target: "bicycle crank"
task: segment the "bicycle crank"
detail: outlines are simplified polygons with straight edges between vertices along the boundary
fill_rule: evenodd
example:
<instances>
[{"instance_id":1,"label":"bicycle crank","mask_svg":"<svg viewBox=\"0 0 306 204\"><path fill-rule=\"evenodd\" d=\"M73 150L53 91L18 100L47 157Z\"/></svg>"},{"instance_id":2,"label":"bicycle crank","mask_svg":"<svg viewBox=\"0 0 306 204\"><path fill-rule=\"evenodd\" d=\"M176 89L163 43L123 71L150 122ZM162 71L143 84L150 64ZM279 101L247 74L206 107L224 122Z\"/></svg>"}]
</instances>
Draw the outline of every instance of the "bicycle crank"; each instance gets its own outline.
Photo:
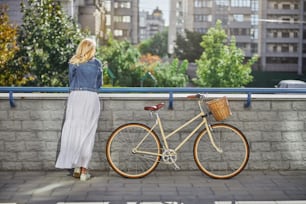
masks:
<instances>
[{"instance_id":1,"label":"bicycle crank","mask_svg":"<svg viewBox=\"0 0 306 204\"><path fill-rule=\"evenodd\" d=\"M177 154L175 150L171 149L167 149L163 151L162 157L163 161L167 164L173 164L176 170L180 169L180 168L176 163L177 158Z\"/></svg>"}]
</instances>

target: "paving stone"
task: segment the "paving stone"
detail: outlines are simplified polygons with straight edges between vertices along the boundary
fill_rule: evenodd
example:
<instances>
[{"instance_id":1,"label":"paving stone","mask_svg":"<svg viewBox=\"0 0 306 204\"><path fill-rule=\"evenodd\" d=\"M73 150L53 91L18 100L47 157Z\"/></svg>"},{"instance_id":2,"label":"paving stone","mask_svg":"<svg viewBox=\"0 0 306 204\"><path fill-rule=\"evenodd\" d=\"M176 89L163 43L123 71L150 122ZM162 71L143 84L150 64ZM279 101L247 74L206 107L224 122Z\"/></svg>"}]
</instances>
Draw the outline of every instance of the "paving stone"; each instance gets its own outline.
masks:
<instances>
[{"instance_id":1,"label":"paving stone","mask_svg":"<svg viewBox=\"0 0 306 204\"><path fill-rule=\"evenodd\" d=\"M230 202L234 203L240 201L285 201L306 200L306 174L299 171L282 172L274 171L265 172L261 171L246 171L234 178L225 180L217 180L206 177L197 171L156 171L142 179L128 179L115 175L104 172L93 172L94 178L86 182L82 182L69 176L66 172L51 171L39 172L28 171L30 172L0 172L0 178L4 178L0 182L0 204L8 202L22 204L56 204L59 202L88 202L104 202L108 204L146 204L150 203L163 204L168 202L172 204L217 204L216 201Z\"/></svg>"}]
</instances>

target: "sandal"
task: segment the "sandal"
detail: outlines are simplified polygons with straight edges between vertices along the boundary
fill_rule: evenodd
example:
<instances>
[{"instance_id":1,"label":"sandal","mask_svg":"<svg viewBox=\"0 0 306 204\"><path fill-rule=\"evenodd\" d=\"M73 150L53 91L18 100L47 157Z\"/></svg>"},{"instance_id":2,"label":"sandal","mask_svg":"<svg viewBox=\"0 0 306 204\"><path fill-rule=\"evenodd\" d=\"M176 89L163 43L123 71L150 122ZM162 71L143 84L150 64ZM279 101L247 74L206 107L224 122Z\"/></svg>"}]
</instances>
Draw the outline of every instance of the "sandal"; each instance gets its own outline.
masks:
<instances>
[{"instance_id":1,"label":"sandal","mask_svg":"<svg viewBox=\"0 0 306 204\"><path fill-rule=\"evenodd\" d=\"M81 169L79 167L75 167L77 168L74 168L73 177L76 178L80 178L81 173Z\"/></svg>"},{"instance_id":2,"label":"sandal","mask_svg":"<svg viewBox=\"0 0 306 204\"><path fill-rule=\"evenodd\" d=\"M91 177L92 176L88 173L82 173L80 176L80 181L86 181L90 179Z\"/></svg>"}]
</instances>

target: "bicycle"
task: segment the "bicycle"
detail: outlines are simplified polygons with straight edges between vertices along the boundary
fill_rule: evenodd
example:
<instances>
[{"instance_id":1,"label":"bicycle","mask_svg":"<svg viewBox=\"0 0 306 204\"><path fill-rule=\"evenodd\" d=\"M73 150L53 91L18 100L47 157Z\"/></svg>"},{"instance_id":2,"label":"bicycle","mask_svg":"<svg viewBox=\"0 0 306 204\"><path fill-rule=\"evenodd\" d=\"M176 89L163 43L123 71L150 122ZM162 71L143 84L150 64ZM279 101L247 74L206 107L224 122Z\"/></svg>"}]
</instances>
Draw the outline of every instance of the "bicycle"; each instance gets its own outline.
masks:
<instances>
[{"instance_id":1,"label":"bicycle","mask_svg":"<svg viewBox=\"0 0 306 204\"><path fill-rule=\"evenodd\" d=\"M155 123L150 129L147 125L139 123L130 123L124 124L113 131L107 142L106 149L106 153L107 159L112 169L121 176L128 178L141 178L146 176L152 172L161 162L174 165L175 169L180 169L176 163L177 159L177 154L182 146L195 135L198 130L200 131L194 142L193 153L195 162L201 171L210 177L218 179L226 179L231 178L239 174L245 167L249 158L249 145L247 140L243 133L237 128L231 125L223 123L210 124L207 117L212 114L204 103L205 96L197 93L196 95L186 96L190 99L197 99L200 112L196 115L174 130L166 135L163 128L163 124L158 113L160 109L164 106L164 103L160 103L154 106L145 106L144 110L149 111L154 118L155 115ZM193 131L173 148L171 148L168 139L184 128L196 121L198 119L202 119ZM157 126L160 131L162 143L154 130Z\"/></svg>"}]
</instances>

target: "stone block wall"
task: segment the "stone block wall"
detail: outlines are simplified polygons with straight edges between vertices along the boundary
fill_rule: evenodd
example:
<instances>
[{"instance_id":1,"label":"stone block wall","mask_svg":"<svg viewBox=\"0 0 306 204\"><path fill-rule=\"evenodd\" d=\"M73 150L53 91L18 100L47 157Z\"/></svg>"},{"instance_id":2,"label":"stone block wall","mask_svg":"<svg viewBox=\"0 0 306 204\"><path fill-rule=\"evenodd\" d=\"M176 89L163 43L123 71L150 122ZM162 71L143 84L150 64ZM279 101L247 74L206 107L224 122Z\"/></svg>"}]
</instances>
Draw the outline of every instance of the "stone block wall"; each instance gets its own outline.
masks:
<instances>
[{"instance_id":1,"label":"stone block wall","mask_svg":"<svg viewBox=\"0 0 306 204\"><path fill-rule=\"evenodd\" d=\"M270 95L252 98L251 108L244 108L246 96L233 95L228 96L233 115L224 122L234 125L240 129L247 137L250 147L250 159L246 169L257 170L306 170L306 98L287 95L274 97ZM10 107L7 94L0 94L0 170L53 170L60 143L61 128L63 123L64 113L67 94L14 94L16 107ZM143 110L143 106L152 105L163 101L166 107L159 113L163 120L166 133L182 124L187 118L196 114L198 109L196 102L188 100L184 94L174 94L173 110L168 110L168 94L101 94L101 112L92 161L90 165L92 169L107 171L110 169L105 156L105 148L107 139L113 130L120 125L129 122L139 122L149 125L153 124L150 114ZM194 139L183 147L178 155L177 164L184 170L192 170L197 168L193 159L192 149ZM192 129L193 125L171 139L175 143L179 142ZM173 169L173 167L160 164L157 169ZM219 97L222 95L210 95L210 97Z\"/></svg>"}]
</instances>

